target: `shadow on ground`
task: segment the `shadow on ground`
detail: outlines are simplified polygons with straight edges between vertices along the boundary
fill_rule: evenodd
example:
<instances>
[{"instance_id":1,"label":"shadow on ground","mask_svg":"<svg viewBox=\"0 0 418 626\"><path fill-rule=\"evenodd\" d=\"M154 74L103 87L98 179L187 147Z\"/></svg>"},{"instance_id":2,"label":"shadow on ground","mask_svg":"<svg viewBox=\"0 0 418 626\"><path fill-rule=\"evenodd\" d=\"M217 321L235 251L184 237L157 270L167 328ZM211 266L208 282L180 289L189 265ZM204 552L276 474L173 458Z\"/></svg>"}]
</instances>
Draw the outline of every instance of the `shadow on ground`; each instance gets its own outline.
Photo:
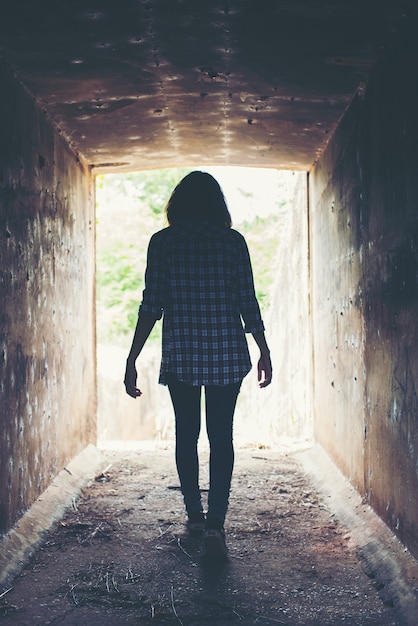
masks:
<instances>
[{"instance_id":1,"label":"shadow on ground","mask_svg":"<svg viewBox=\"0 0 418 626\"><path fill-rule=\"evenodd\" d=\"M228 518L226 524L229 559L223 566L209 567L200 561L201 540L187 535L184 525L183 507L174 466L173 452L171 448L125 452L105 451L103 461L103 472L83 490L81 497L47 536L28 564L14 582L11 590L0 599L0 624L41 625L163 625L278 625L400 625L406 623L394 599L366 568L350 529L338 521L305 473L296 455L265 449L238 449ZM202 485L207 485L207 451L202 460Z\"/></svg>"}]
</instances>

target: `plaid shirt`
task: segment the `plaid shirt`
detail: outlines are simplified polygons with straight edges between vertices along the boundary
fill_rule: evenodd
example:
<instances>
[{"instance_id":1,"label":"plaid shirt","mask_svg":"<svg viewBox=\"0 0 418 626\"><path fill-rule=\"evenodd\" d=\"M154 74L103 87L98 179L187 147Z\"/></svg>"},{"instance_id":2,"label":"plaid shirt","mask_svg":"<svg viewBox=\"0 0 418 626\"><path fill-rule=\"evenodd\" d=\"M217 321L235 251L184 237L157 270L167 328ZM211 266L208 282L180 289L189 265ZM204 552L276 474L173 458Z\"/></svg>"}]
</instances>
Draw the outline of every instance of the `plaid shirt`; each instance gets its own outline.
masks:
<instances>
[{"instance_id":1,"label":"plaid shirt","mask_svg":"<svg viewBox=\"0 0 418 626\"><path fill-rule=\"evenodd\" d=\"M167 373L174 373L179 380L191 385L224 385L238 382L251 370L251 363L245 333L255 333L265 330L255 294L251 264L247 245L242 235L233 229L218 227L205 222L170 226L154 234L149 242L145 284L140 311L159 319L163 316L162 357L159 382L167 385Z\"/></svg>"}]
</instances>

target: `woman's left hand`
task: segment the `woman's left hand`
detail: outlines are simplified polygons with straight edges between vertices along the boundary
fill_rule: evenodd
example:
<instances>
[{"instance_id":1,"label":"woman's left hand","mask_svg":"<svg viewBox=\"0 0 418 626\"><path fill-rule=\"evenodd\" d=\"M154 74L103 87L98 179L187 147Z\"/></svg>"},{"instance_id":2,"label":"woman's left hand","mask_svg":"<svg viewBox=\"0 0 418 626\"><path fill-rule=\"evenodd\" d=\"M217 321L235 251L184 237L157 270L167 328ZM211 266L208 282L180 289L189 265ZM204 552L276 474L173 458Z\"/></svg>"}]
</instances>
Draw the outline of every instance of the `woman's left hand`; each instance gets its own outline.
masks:
<instances>
[{"instance_id":1,"label":"woman's left hand","mask_svg":"<svg viewBox=\"0 0 418 626\"><path fill-rule=\"evenodd\" d=\"M137 373L135 363L128 360L126 366L125 376L124 381L125 388L128 395L134 398L138 397L142 395L142 393L138 387L137 389Z\"/></svg>"}]
</instances>

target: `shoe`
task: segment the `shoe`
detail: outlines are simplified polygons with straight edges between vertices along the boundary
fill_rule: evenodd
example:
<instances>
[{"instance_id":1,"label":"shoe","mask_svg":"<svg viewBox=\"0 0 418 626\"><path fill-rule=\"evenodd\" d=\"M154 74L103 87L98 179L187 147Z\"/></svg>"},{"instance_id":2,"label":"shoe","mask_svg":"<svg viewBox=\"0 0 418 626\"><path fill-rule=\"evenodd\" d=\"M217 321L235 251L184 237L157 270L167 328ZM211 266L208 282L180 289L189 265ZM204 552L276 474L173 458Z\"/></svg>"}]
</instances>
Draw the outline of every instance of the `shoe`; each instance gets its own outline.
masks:
<instances>
[{"instance_id":1,"label":"shoe","mask_svg":"<svg viewBox=\"0 0 418 626\"><path fill-rule=\"evenodd\" d=\"M225 540L225 533L223 529L207 528L204 532L204 547L203 558L210 561L216 560L218 561L226 559L228 552Z\"/></svg>"},{"instance_id":2,"label":"shoe","mask_svg":"<svg viewBox=\"0 0 418 626\"><path fill-rule=\"evenodd\" d=\"M205 528L205 514L202 512L192 513L188 514L187 526L188 530L191 534L199 534L204 532Z\"/></svg>"}]
</instances>

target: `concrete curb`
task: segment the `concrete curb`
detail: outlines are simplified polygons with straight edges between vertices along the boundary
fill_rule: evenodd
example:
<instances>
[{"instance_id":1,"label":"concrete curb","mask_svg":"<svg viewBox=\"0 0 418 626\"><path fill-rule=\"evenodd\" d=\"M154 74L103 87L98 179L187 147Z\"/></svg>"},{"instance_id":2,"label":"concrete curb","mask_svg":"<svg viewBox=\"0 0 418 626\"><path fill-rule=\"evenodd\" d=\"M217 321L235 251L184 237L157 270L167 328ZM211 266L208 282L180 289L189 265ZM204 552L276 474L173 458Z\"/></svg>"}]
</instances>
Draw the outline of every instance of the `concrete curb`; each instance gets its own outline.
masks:
<instances>
[{"instance_id":1,"label":"concrete curb","mask_svg":"<svg viewBox=\"0 0 418 626\"><path fill-rule=\"evenodd\" d=\"M418 613L418 562L378 516L374 512L369 505L365 504L359 494L344 477L319 445L315 445L308 450L294 453L294 457L299 459L316 489L323 495L331 513L348 528L358 549L362 564L363 572L372 579L382 601L387 604L396 606L402 614L405 626L416 626Z\"/></svg>"},{"instance_id":2,"label":"concrete curb","mask_svg":"<svg viewBox=\"0 0 418 626\"><path fill-rule=\"evenodd\" d=\"M78 496L83 486L95 477L102 458L101 452L94 445L90 444L76 457L55 477L50 485L18 522L4 537L0 538L0 594L10 586L14 577L18 575L32 554L42 541L45 534L62 515Z\"/></svg>"}]
</instances>

